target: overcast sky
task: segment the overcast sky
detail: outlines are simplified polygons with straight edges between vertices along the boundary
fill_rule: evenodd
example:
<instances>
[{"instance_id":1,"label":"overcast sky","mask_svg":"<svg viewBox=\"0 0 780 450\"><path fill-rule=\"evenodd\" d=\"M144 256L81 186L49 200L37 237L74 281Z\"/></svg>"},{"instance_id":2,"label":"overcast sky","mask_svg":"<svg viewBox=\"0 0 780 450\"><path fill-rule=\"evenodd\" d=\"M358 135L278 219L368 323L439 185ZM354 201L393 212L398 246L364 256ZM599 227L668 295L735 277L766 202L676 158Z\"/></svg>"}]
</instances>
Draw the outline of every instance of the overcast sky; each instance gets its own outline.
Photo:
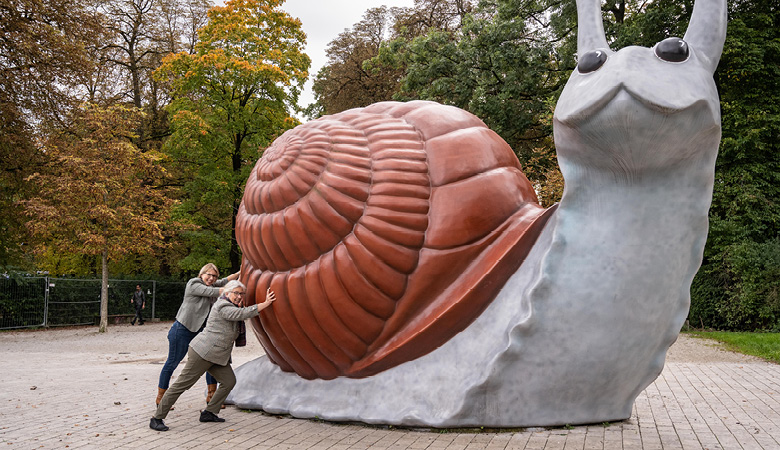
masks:
<instances>
[{"instance_id":1,"label":"overcast sky","mask_svg":"<svg viewBox=\"0 0 780 450\"><path fill-rule=\"evenodd\" d=\"M327 61L325 51L327 44L343 31L362 19L363 14L367 9L384 5L389 7L396 6L413 7L413 0L287 0L280 8L285 10L292 16L301 20L304 31L307 35L307 42L306 53L312 60L309 79L299 101L300 105L304 107L314 101L313 94L311 90L311 79Z\"/></svg>"}]
</instances>

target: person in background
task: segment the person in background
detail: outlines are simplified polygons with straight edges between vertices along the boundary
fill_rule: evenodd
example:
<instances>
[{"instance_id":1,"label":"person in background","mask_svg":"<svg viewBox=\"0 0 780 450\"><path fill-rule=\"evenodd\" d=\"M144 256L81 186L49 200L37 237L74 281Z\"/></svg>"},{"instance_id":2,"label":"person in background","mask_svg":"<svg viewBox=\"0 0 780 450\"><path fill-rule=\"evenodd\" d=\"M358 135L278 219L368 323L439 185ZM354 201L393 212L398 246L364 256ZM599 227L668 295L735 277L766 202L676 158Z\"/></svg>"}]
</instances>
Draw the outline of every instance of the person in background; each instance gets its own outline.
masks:
<instances>
[{"instance_id":1,"label":"person in background","mask_svg":"<svg viewBox=\"0 0 780 450\"><path fill-rule=\"evenodd\" d=\"M186 355L188 347L193 338L204 328L211 306L222 291L221 287L238 278L239 272L235 273L223 279L219 279L219 272L215 264L209 263L202 267L198 277L189 280L186 286L183 301L176 315L176 319L168 333L169 347L168 357L161 371L158 383L158 392L155 404L159 405L162 398L168 388L173 372ZM217 381L208 373L206 377L208 387L207 402L211 400L217 388Z\"/></svg>"},{"instance_id":2,"label":"person in background","mask_svg":"<svg viewBox=\"0 0 780 450\"><path fill-rule=\"evenodd\" d=\"M218 380L219 387L204 410L200 414L199 422L222 422L226 420L218 416L221 406L236 383L236 378L231 366L231 355L234 344L241 333L245 329L244 320L256 316L275 301L275 295L269 287L264 302L242 308L246 288L240 281L231 281L224 287L224 292L212 307L205 329L193 339L189 346L187 362L180 375L170 388L165 393L150 422L150 428L159 431L166 431L170 428L165 425L164 420L170 410L181 394L193 386L202 375L208 371Z\"/></svg>"},{"instance_id":3,"label":"person in background","mask_svg":"<svg viewBox=\"0 0 780 450\"><path fill-rule=\"evenodd\" d=\"M135 310L135 316L131 322L131 325L135 325L136 320L138 320L140 326L144 324L144 320L142 316L142 311L145 307L145 295L140 285L136 285L136 289L131 297L130 302L134 304Z\"/></svg>"}]
</instances>

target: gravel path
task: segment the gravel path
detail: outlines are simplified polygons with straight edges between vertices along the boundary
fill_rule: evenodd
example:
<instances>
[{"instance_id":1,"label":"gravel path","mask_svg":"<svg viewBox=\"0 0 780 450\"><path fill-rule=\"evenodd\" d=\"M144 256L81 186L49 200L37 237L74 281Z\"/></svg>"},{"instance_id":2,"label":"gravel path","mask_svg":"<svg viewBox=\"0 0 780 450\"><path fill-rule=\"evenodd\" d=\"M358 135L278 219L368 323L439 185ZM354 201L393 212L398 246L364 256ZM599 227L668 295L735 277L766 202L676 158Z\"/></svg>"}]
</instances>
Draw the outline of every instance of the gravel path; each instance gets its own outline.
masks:
<instances>
[{"instance_id":1,"label":"gravel path","mask_svg":"<svg viewBox=\"0 0 780 450\"><path fill-rule=\"evenodd\" d=\"M110 326L107 333L99 333L97 327L80 327L52 328L45 330L32 330L0 332L0 354L25 355L24 358L40 358L47 361L51 359L52 354L56 354L63 358L83 358L87 360L105 360L117 363L143 362L156 363L164 362L168 351L167 333L173 322L147 322L143 326L124 324ZM248 336L246 347L235 348L233 352L234 368L265 353L254 336Z\"/></svg>"},{"instance_id":2,"label":"gravel path","mask_svg":"<svg viewBox=\"0 0 780 450\"><path fill-rule=\"evenodd\" d=\"M42 353L72 354L76 353L89 354L99 358L118 361L155 361L165 357L167 350L167 334L172 322L148 322L142 326L131 326L127 324L110 326L108 333L98 333L96 327L52 328L47 330L0 331L0 344L3 352L31 354ZM717 341L681 334L676 343L669 349L666 362L695 363L722 362L752 362L760 359L725 350ZM233 353L234 367L263 354L263 350L258 341L249 335L247 347L235 349Z\"/></svg>"},{"instance_id":3,"label":"gravel path","mask_svg":"<svg viewBox=\"0 0 780 450\"><path fill-rule=\"evenodd\" d=\"M684 363L701 363L724 362L731 362L735 363L760 361L762 359L726 350L722 343L709 339L701 338L685 334L680 334L677 340L670 349L667 355L667 362Z\"/></svg>"},{"instance_id":4,"label":"gravel path","mask_svg":"<svg viewBox=\"0 0 780 450\"><path fill-rule=\"evenodd\" d=\"M606 449L685 450L780 449L780 366L728 351L715 342L682 334L671 348L662 375L638 396L631 419L613 423L541 428L484 430L466 429L438 430L340 424L246 411L229 406L219 414L228 420L223 424L203 424L196 421L204 404L205 382L183 394L166 422L172 429L163 434L148 429L149 418L154 410L157 378L167 353L167 333L172 323L148 323L144 326L114 325L105 333L98 333L96 327L0 332L0 357L4 361L0 394L0 448L111 449L291 449L331 450L364 449L529 450ZM255 338L250 336L247 346L232 352L236 367L255 358L264 351Z\"/></svg>"}]
</instances>

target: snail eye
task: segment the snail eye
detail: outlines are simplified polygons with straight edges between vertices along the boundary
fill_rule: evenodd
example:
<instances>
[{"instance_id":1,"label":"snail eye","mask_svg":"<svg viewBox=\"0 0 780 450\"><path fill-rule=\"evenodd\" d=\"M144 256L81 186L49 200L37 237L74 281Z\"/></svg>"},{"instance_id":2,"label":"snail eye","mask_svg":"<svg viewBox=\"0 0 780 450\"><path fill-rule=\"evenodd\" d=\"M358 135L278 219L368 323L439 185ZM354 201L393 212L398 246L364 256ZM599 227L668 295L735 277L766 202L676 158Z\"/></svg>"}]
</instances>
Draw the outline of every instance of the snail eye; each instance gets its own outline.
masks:
<instances>
[{"instance_id":1,"label":"snail eye","mask_svg":"<svg viewBox=\"0 0 780 450\"><path fill-rule=\"evenodd\" d=\"M593 72L599 69L607 60L607 52L600 50L596 50L585 53L580 59L577 66L578 71L582 74Z\"/></svg>"},{"instance_id":2,"label":"snail eye","mask_svg":"<svg viewBox=\"0 0 780 450\"><path fill-rule=\"evenodd\" d=\"M661 59L668 62L684 62L689 56L689 48L687 43L683 39L676 37L670 37L656 44L655 49L655 54Z\"/></svg>"}]
</instances>

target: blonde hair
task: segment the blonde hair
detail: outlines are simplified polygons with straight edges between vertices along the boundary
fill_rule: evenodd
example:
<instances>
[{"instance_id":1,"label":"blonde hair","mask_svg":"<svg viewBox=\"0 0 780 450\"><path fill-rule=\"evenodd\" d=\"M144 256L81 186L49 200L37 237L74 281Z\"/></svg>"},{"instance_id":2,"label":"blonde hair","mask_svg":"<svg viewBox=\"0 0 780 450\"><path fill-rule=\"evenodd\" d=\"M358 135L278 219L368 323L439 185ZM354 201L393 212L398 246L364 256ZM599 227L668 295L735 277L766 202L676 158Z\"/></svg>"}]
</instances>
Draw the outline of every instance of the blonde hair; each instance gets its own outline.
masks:
<instances>
[{"instance_id":1,"label":"blonde hair","mask_svg":"<svg viewBox=\"0 0 780 450\"><path fill-rule=\"evenodd\" d=\"M218 279L219 277L219 271L217 267L212 263L208 263L202 267L199 273L199 277L203 275L205 273L210 270L213 270L216 274Z\"/></svg>"}]
</instances>

